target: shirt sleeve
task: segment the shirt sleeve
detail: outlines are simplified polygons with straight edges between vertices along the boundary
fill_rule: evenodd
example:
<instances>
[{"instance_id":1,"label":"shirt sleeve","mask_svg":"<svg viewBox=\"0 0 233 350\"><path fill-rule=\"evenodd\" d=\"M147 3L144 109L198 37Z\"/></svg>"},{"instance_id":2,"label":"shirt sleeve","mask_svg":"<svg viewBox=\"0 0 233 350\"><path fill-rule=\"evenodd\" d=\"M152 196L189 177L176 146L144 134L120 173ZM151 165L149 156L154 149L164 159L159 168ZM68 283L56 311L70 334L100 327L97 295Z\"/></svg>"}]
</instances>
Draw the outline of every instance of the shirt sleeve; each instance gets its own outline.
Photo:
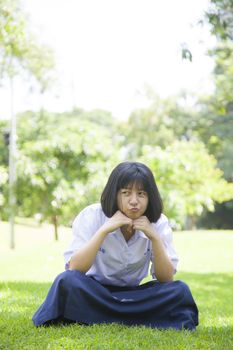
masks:
<instances>
[{"instance_id":1,"label":"shirt sleeve","mask_svg":"<svg viewBox=\"0 0 233 350\"><path fill-rule=\"evenodd\" d=\"M72 240L68 248L64 251L65 268L68 269L69 267L69 262L71 258L76 251L84 246L91 238L95 233L100 225L99 223L100 221L99 217L98 212L94 206L89 206L80 212L75 219L72 225L72 229L73 235Z\"/></svg>"},{"instance_id":2,"label":"shirt sleeve","mask_svg":"<svg viewBox=\"0 0 233 350\"><path fill-rule=\"evenodd\" d=\"M174 274L176 273L177 269L177 265L179 260L177 254L173 245L173 238L172 231L171 227L167 218L163 213L157 222L154 226L156 231L159 235L163 242L166 252L172 263L174 270ZM152 259L151 272L152 276L155 277L154 260L152 254L151 261Z\"/></svg>"}]
</instances>

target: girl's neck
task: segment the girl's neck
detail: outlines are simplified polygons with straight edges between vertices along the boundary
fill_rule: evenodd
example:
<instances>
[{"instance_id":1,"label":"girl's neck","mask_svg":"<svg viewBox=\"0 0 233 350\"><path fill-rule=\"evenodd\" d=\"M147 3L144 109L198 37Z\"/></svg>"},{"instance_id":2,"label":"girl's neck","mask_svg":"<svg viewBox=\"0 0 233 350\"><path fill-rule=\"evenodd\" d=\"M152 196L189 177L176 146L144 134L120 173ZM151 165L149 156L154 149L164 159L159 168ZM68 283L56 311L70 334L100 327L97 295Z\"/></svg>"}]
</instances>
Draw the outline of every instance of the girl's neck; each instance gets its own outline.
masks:
<instances>
[{"instance_id":1,"label":"girl's neck","mask_svg":"<svg viewBox=\"0 0 233 350\"><path fill-rule=\"evenodd\" d=\"M133 231L133 228L127 225L121 227L121 231L126 241L127 242L128 242L130 238L134 235L135 231L134 229Z\"/></svg>"}]
</instances>

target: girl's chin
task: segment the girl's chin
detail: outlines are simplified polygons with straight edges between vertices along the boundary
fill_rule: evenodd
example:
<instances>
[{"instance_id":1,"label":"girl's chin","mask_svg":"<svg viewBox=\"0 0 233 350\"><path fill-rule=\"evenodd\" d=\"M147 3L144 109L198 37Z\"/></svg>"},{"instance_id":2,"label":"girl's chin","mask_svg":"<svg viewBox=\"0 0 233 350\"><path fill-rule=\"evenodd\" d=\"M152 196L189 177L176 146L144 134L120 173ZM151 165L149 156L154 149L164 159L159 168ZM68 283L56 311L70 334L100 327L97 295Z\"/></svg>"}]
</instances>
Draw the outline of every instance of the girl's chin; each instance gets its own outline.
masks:
<instances>
[{"instance_id":1,"label":"girl's chin","mask_svg":"<svg viewBox=\"0 0 233 350\"><path fill-rule=\"evenodd\" d=\"M129 218L133 220L137 219L143 215L139 212L128 212L123 214L125 215Z\"/></svg>"}]
</instances>

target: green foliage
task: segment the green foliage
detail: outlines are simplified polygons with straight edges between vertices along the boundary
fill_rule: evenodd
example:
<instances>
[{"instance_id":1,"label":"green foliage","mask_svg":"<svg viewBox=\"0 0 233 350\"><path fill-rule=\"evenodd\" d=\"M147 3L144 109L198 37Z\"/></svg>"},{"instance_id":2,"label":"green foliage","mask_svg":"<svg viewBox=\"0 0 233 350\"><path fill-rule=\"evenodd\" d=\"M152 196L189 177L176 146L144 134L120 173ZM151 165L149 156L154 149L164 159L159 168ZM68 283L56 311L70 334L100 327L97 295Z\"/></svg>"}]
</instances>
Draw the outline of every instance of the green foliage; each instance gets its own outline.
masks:
<instances>
[{"instance_id":1,"label":"green foliage","mask_svg":"<svg viewBox=\"0 0 233 350\"><path fill-rule=\"evenodd\" d=\"M128 121L122 128L122 132L127 140L128 144L132 145L134 150L133 157L138 154L140 156L141 147L144 145L159 145L163 147L165 146L174 140L174 132L172 129L173 120L171 117L171 111L174 107L176 103L174 100L170 99L166 100L162 100L156 96L153 96L153 102L149 108L137 110L132 113Z\"/></svg>"},{"instance_id":2,"label":"green foliage","mask_svg":"<svg viewBox=\"0 0 233 350\"><path fill-rule=\"evenodd\" d=\"M128 121L122 128L122 132L130 145L129 152L131 151L132 157L141 154L141 149L144 145L159 146L164 148L176 140L183 140L198 139L198 128L200 115L195 109L188 106L186 101L189 97L186 93L181 93L180 95L162 99L155 95L151 95L150 91L151 106L146 109L137 110L132 113Z\"/></svg>"},{"instance_id":3,"label":"green foliage","mask_svg":"<svg viewBox=\"0 0 233 350\"><path fill-rule=\"evenodd\" d=\"M222 177L231 183L233 178L232 147L233 130L232 123L232 103L229 96L232 92L231 85L231 77L230 70L233 65L230 53L228 61L225 54L222 58L226 66L220 76L220 71L218 77L229 84L216 84L217 88L215 95L197 100L186 93L165 99L161 99L149 90L149 97L152 101L150 108L133 111L128 123L123 124L122 131L128 143L124 145L127 157L131 159L142 156L146 146L148 146L152 156L156 158L158 153L162 152L162 156L157 161L155 171L158 181L162 178L161 192L166 191L165 209L169 213L169 217L180 223L184 221L186 215L195 217L207 210L213 211L216 203L232 200L232 185L225 182ZM184 167L179 170L180 164L173 159L182 158L183 151L187 147L188 154L182 160ZM201 170L202 187L198 185L200 178L198 171L194 169L196 163ZM181 183L171 181L170 176L182 179ZM176 145L186 145L179 150L179 146L175 147L172 153L171 149ZM192 179L190 173L185 171L185 167L191 169ZM173 204L174 198L178 199L177 207ZM220 90L223 85L229 92L228 96L224 91L224 87ZM193 145L199 143L199 149L194 149ZM173 195L176 190L178 195ZM147 156L141 158L147 160ZM187 184L189 191L185 188Z\"/></svg>"},{"instance_id":4,"label":"green foliage","mask_svg":"<svg viewBox=\"0 0 233 350\"><path fill-rule=\"evenodd\" d=\"M224 42L220 43L212 50L208 53L215 59L214 77L216 89L215 97L217 98L216 105L218 104L219 107L226 108L226 105L231 101L233 101L233 94L232 90L233 82L233 77L232 79L233 71L232 65L233 59L233 43L228 41L229 42Z\"/></svg>"},{"instance_id":5,"label":"green foliage","mask_svg":"<svg viewBox=\"0 0 233 350\"><path fill-rule=\"evenodd\" d=\"M206 18L211 26L211 30L214 35L221 40L225 40L229 39L233 40L233 26L232 22L233 10L233 1L231 0L211 0L209 8L205 15Z\"/></svg>"},{"instance_id":6,"label":"green foliage","mask_svg":"<svg viewBox=\"0 0 233 350\"><path fill-rule=\"evenodd\" d=\"M0 209L2 208L5 203L6 193L5 194L6 185L8 180L8 176L7 169L3 166L0 165Z\"/></svg>"},{"instance_id":7,"label":"green foliage","mask_svg":"<svg viewBox=\"0 0 233 350\"><path fill-rule=\"evenodd\" d=\"M116 148L113 144L114 137L108 129L89 120L84 112L79 115L71 115L27 114L20 117L18 123L18 142L19 152L17 164L17 172L18 176L16 189L19 207L19 215L27 216L40 215L42 221L59 217L61 223L69 224L74 215L86 205L98 201L105 182L109 173L119 158Z\"/></svg>"},{"instance_id":8,"label":"green foliage","mask_svg":"<svg viewBox=\"0 0 233 350\"><path fill-rule=\"evenodd\" d=\"M8 123L5 121L0 121L0 213L2 212L2 209L6 202L7 194L8 171L7 166L8 168L8 147L6 144L7 139L6 136L6 132L9 130L7 129ZM0 219L2 215L0 214Z\"/></svg>"},{"instance_id":9,"label":"green foliage","mask_svg":"<svg viewBox=\"0 0 233 350\"><path fill-rule=\"evenodd\" d=\"M21 71L27 72L36 79L41 88L41 92L44 92L50 85L53 79L52 74L54 67L54 59L52 50L45 45L39 44L38 39L34 36L30 30L28 18L22 10L22 6L20 0L0 0L0 76L0 80L6 76L12 77L23 72Z\"/></svg>"},{"instance_id":10,"label":"green foliage","mask_svg":"<svg viewBox=\"0 0 233 350\"><path fill-rule=\"evenodd\" d=\"M228 229L232 227L233 227L233 218L232 214L233 210L233 201L231 200L232 201L227 201L223 203L220 204L216 203L214 212L206 212L199 218L198 223L198 227L207 227L210 229Z\"/></svg>"},{"instance_id":11,"label":"green foliage","mask_svg":"<svg viewBox=\"0 0 233 350\"><path fill-rule=\"evenodd\" d=\"M209 10L206 14L206 20L210 23L212 32L219 39L217 47L209 53L214 56L216 64L214 74L216 89L212 96L195 104L192 96L192 108L189 102L190 97L187 93L161 100L149 87L147 93L151 101L150 108L134 111L127 122L116 125L110 113L101 110L85 111L76 108L72 113L50 114L43 111L37 114L29 112L18 117L18 138L17 185L16 189L18 201L17 206L18 214L22 216L38 215L42 220L58 220L67 224L82 207L98 199L109 173L118 162L125 159L141 160L151 164L163 195L166 210L171 218L177 223L184 224L185 216L199 216L205 209L213 210L215 202L229 201L232 197L232 187L223 180L223 175L228 181L233 182L232 147L233 129L233 93L232 14L233 4L232 0L211 0ZM26 72L39 83L42 94L52 85L54 79L53 75L54 59L51 50L39 42L30 31L29 22L22 8L20 0L0 0L0 78L11 77L19 73ZM7 217L7 184L8 150L2 137L7 125L0 123L0 195L1 217ZM183 58L192 61L192 55L185 43L181 45Z\"/></svg>"},{"instance_id":12,"label":"green foliage","mask_svg":"<svg viewBox=\"0 0 233 350\"><path fill-rule=\"evenodd\" d=\"M7 142L8 144L10 140L9 137L9 131L8 126L9 128L9 123L6 121L1 121L0 119L0 165L5 165L5 167L8 163L8 147Z\"/></svg>"},{"instance_id":13,"label":"green foliage","mask_svg":"<svg viewBox=\"0 0 233 350\"><path fill-rule=\"evenodd\" d=\"M205 116L209 124L208 127L200 129L200 137L205 143L211 154L214 154L218 162L218 167L224 172L224 176L228 181L233 182L233 165L231 160L232 156L233 148L232 142L233 134L233 112L227 109L222 106L222 110L219 114L219 110L211 111L213 109L213 105L210 100L209 105L209 109L203 113L203 119Z\"/></svg>"},{"instance_id":14,"label":"green foliage","mask_svg":"<svg viewBox=\"0 0 233 350\"><path fill-rule=\"evenodd\" d=\"M216 161L214 157L208 154L206 147L201 142L181 141L177 141L163 149L159 147L144 146L142 149L142 155L141 160L148 164L154 173L165 204L165 210L170 218L174 219L176 224L183 225L186 216L200 216L205 207L212 212L214 209L214 202L222 202L233 198L233 184L230 184L222 178L222 172L216 166Z\"/></svg>"},{"instance_id":15,"label":"green foliage","mask_svg":"<svg viewBox=\"0 0 233 350\"><path fill-rule=\"evenodd\" d=\"M187 48L187 44L185 43L183 43L181 49L181 55L183 60L190 60L188 61L192 62L192 54L188 47Z\"/></svg>"},{"instance_id":16,"label":"green foliage","mask_svg":"<svg viewBox=\"0 0 233 350\"><path fill-rule=\"evenodd\" d=\"M218 166L223 170L225 178L229 181L233 182L233 165L231 159L231 155L233 151L232 141L233 137L233 78L232 80L233 72L232 68L233 66L233 44L228 42L218 44L216 48L209 53L214 57L215 61L214 79L216 88L214 94L204 101L199 101L200 111L200 125L198 131L199 138L206 144L211 154L215 156L218 162Z\"/></svg>"},{"instance_id":17,"label":"green foliage","mask_svg":"<svg viewBox=\"0 0 233 350\"><path fill-rule=\"evenodd\" d=\"M231 157L232 141L231 115L216 115L219 105L214 98L203 101L196 101L192 99L193 106L188 103L190 95L183 93L175 97L170 97L164 100L153 94L153 91L149 91L149 96L152 102L149 108L133 112L128 123L123 126L122 131L128 144L124 145L127 158L134 159L138 157L153 169L163 197L167 214L178 224L183 227L188 216L193 220L207 210L213 211L215 204L233 199L232 185L226 182L223 177L231 181L232 167Z\"/></svg>"},{"instance_id":18,"label":"green foliage","mask_svg":"<svg viewBox=\"0 0 233 350\"><path fill-rule=\"evenodd\" d=\"M211 0L209 8L205 16L205 22L209 23L211 32L217 39L217 46L208 53L215 59L215 67L213 76L215 85L215 90L212 96L204 104L200 102L201 110L201 114L206 122L202 123L207 127L201 128L199 136L205 143L209 150L216 158L218 162L218 166L223 170L225 178L232 183L233 179L233 165L231 160L233 149L232 145L233 131L232 133L233 110L232 106L233 100L233 81L232 77L233 57L232 53L233 27L233 0ZM233 209L233 201L221 205L216 206L218 212L214 216L208 212L206 217L202 218L202 222L206 221L210 228L214 222L217 227L227 227L231 227L231 215L226 215Z\"/></svg>"},{"instance_id":19,"label":"green foliage","mask_svg":"<svg viewBox=\"0 0 233 350\"><path fill-rule=\"evenodd\" d=\"M35 216L42 221L48 220L54 223L55 227L62 223L69 224L78 211L90 203L99 201L100 194L113 167L121 161L127 159L139 160L149 165L153 170L165 203L165 211L174 224L183 227L187 216L194 217L201 215L205 209L213 211L215 202L228 201L233 198L232 185L227 183L222 177L222 172L218 169L215 158L209 155L206 147L194 139L206 128L198 126L198 119L194 113L190 122L188 110L181 112L181 106L176 104L173 100L166 104L156 100L157 109L154 104L148 111L138 111L138 118L132 118L128 124L121 126L122 135L117 129L117 125L108 112L98 111L86 112L82 110L76 110L71 113L57 114L27 112L18 117L18 148L16 193L17 197L17 215L30 217ZM5 205L2 211L2 216L7 217L7 204L6 199L7 187L5 182L2 186L2 194L5 194ZM174 125L178 118L178 126Z\"/></svg>"}]
</instances>

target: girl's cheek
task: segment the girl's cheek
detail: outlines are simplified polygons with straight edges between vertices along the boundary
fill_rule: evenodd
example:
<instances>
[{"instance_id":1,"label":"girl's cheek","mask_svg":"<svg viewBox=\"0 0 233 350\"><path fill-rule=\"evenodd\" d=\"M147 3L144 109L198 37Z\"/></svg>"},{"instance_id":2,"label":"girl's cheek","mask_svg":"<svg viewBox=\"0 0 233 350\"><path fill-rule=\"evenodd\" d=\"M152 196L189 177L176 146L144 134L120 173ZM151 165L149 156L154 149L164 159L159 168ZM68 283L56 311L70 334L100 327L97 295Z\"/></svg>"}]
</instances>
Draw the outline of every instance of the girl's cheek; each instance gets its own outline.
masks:
<instances>
[{"instance_id":1,"label":"girl's cheek","mask_svg":"<svg viewBox=\"0 0 233 350\"><path fill-rule=\"evenodd\" d=\"M120 199L119 197L117 201L118 209L122 211L123 209L123 205L121 197Z\"/></svg>"}]
</instances>

